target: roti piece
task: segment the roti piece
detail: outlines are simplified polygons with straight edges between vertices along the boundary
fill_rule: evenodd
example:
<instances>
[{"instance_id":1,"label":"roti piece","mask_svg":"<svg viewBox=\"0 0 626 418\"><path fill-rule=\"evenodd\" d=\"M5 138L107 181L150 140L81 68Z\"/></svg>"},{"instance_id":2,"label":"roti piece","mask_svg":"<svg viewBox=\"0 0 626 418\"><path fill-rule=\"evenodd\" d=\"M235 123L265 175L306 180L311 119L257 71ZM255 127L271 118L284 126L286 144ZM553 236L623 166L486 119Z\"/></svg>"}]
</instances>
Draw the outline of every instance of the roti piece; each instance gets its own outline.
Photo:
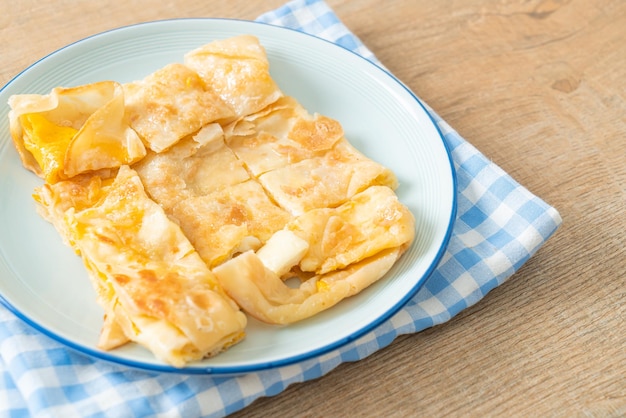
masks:
<instances>
[{"instance_id":1,"label":"roti piece","mask_svg":"<svg viewBox=\"0 0 626 418\"><path fill-rule=\"evenodd\" d=\"M156 152L161 152L188 135L192 134L208 123L230 118L234 115L233 110L212 91L205 88L198 74L181 64L169 64L140 80L123 85L126 102L126 109L130 117L131 126L138 132L142 139L150 149Z\"/></svg>"},{"instance_id":2,"label":"roti piece","mask_svg":"<svg viewBox=\"0 0 626 418\"><path fill-rule=\"evenodd\" d=\"M310 211L288 223L284 229L275 233L256 253L251 250L237 256L213 269L224 289L247 313L262 321L278 324L287 324L302 320L329 308L345 298L356 294L385 275L414 239L414 218L408 209L398 202L397 198L391 189L385 186L373 186L358 194L336 209L324 208ZM302 282L298 288L289 287L283 280L295 276L302 277ZM313 277L301 273L314 272Z\"/></svg>"},{"instance_id":3,"label":"roti piece","mask_svg":"<svg viewBox=\"0 0 626 418\"><path fill-rule=\"evenodd\" d=\"M249 180L242 183L219 189L212 193L180 201L171 211L171 216L177 222L203 259L211 268L229 259L234 255L249 249L257 249L270 238L275 231L282 229L287 222L291 219L290 215L272 202L265 193L261 186L254 180Z\"/></svg>"},{"instance_id":4,"label":"roti piece","mask_svg":"<svg viewBox=\"0 0 626 418\"><path fill-rule=\"evenodd\" d=\"M75 244L65 217L66 213L70 211L81 211L96 205L104 190L114 181L115 172L98 175L84 174L76 176L70 180L64 180L54 184L44 184L34 190L33 197L38 204L37 210L40 215L54 226L59 233L65 244L73 248L78 255L79 251Z\"/></svg>"},{"instance_id":5,"label":"roti piece","mask_svg":"<svg viewBox=\"0 0 626 418\"><path fill-rule=\"evenodd\" d=\"M306 280L296 289L289 287L276 272L270 269L254 251L248 251L224 263L213 270L225 290L242 308L246 313L266 323L285 325L303 320L332 307L344 299L360 292L386 274L403 252L400 248L380 252L374 256L341 270L319 276L314 276ZM289 248L283 248L284 252L289 253Z\"/></svg>"},{"instance_id":6,"label":"roti piece","mask_svg":"<svg viewBox=\"0 0 626 418\"><path fill-rule=\"evenodd\" d=\"M348 201L336 208L322 208L309 211L291 221L286 228L310 244L309 249L298 265L302 271L322 274L341 269L388 249L407 246L414 238L414 218L410 211L399 202L394 192L388 186L372 186L354 196Z\"/></svg>"},{"instance_id":7,"label":"roti piece","mask_svg":"<svg viewBox=\"0 0 626 418\"><path fill-rule=\"evenodd\" d=\"M322 156L331 149L343 137L343 129L337 121L321 115L310 115L293 97L283 97L266 108L262 111L244 118L233 127L227 128L226 139L227 144L244 163L253 175L257 177L267 172L293 164L306 159Z\"/></svg>"},{"instance_id":8,"label":"roti piece","mask_svg":"<svg viewBox=\"0 0 626 418\"><path fill-rule=\"evenodd\" d=\"M250 178L246 170L230 149L224 145L222 128L219 124L215 123L204 127L197 134L185 138L167 150L159 154L151 153L141 161L133 166L140 176L149 196L162 206L170 216L172 208L184 200L208 194L220 189L246 181Z\"/></svg>"},{"instance_id":9,"label":"roti piece","mask_svg":"<svg viewBox=\"0 0 626 418\"><path fill-rule=\"evenodd\" d=\"M121 85L115 82L105 81L72 88L56 88L46 95L14 95L8 100L11 110L9 114L11 135L25 167L32 171L49 183L54 183L86 172L118 167L124 164L130 164L144 157L146 153L145 147L135 132L130 128L128 119L125 113L123 91Z\"/></svg>"},{"instance_id":10,"label":"roti piece","mask_svg":"<svg viewBox=\"0 0 626 418\"><path fill-rule=\"evenodd\" d=\"M47 192L38 194L50 217L64 216L65 230L71 244L83 259L106 315L100 346L108 350L127 339L145 346L160 359L179 368L188 362L216 354L243 338L246 319L238 307L223 291L216 279L177 225L169 219L160 206L147 197L137 174L127 166L122 166L113 181L100 187L92 181L76 186L69 180L46 188ZM80 201L85 204L62 211L55 207L58 198L73 191L91 192Z\"/></svg>"},{"instance_id":11,"label":"roti piece","mask_svg":"<svg viewBox=\"0 0 626 418\"><path fill-rule=\"evenodd\" d=\"M267 172L259 176L259 180L270 196L282 207L295 216L299 216L310 210L320 208L334 208L344 203L357 193L361 192L371 186L382 185L395 189L398 181L392 171L364 156L343 138L333 148L322 156L303 160L297 163Z\"/></svg>"},{"instance_id":12,"label":"roti piece","mask_svg":"<svg viewBox=\"0 0 626 418\"><path fill-rule=\"evenodd\" d=\"M237 119L258 112L281 97L282 93L272 78L269 71L269 63L264 49L257 38L251 35L243 35L220 40L216 40L187 53L184 57L184 64L198 73L207 88L212 90L226 103L234 110Z\"/></svg>"}]
</instances>

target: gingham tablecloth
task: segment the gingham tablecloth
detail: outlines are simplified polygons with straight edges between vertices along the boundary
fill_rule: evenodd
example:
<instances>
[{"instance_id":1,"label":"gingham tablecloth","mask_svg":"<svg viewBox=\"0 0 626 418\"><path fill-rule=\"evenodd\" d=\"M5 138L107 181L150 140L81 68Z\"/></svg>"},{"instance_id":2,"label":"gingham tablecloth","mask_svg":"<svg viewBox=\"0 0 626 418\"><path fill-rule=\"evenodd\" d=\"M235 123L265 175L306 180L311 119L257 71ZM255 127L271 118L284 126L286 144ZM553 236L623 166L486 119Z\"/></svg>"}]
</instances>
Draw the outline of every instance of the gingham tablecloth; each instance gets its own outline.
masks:
<instances>
[{"instance_id":1,"label":"gingham tablecloth","mask_svg":"<svg viewBox=\"0 0 626 418\"><path fill-rule=\"evenodd\" d=\"M106 363L72 351L23 323L4 307L0 305L0 417L86 417L105 415L109 417L148 416L218 417L240 410L262 396L276 395L293 383L316 378L329 372L343 362L359 360L388 345L399 335L416 332L444 322L478 301L491 290L505 281L553 234L561 222L558 212L519 184L467 142L433 111L426 106L441 130L452 155L456 171L458 188L458 213L449 245L438 267L413 299L393 317L372 332L341 348L300 364L234 377L215 377L169 374L152 374ZM298 29L332 41L375 62L376 58L339 20L332 10L322 1L295 0L259 17L259 21Z\"/></svg>"}]
</instances>

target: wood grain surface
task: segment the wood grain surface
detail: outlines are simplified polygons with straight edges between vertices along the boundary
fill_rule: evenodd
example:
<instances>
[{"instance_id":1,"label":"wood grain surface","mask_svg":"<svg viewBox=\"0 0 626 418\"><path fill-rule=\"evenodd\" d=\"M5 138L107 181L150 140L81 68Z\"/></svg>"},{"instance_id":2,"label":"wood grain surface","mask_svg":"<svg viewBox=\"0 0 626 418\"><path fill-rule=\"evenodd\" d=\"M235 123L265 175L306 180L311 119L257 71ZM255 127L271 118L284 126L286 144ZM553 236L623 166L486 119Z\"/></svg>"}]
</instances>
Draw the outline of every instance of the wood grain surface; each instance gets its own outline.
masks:
<instances>
[{"instance_id":1,"label":"wood grain surface","mask_svg":"<svg viewBox=\"0 0 626 418\"><path fill-rule=\"evenodd\" d=\"M551 416L626 417L626 87L626 2L621 0L483 0L479 1L373 0L327 0L345 24L397 75L465 138L535 194L557 208L564 219L559 231L510 280L449 322L414 335L400 337L388 347L359 362L344 364L320 379L291 386L275 397L259 399L235 417L288 416L324 417L347 416ZM194 1L100 0L14 1L0 0L0 85L4 85L28 65L60 47L100 31L138 22L177 17L229 17L250 19L285 2L281 0Z\"/></svg>"}]
</instances>

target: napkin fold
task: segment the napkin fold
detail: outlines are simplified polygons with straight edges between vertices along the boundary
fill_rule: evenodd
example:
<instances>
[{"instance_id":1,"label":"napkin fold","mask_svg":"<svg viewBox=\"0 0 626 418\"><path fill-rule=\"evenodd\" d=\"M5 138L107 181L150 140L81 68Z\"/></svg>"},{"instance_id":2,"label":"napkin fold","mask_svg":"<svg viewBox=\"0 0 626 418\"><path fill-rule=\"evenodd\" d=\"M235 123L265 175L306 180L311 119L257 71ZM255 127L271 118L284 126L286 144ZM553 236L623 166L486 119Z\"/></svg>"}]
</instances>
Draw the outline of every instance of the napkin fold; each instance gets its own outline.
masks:
<instances>
[{"instance_id":1,"label":"napkin fold","mask_svg":"<svg viewBox=\"0 0 626 418\"><path fill-rule=\"evenodd\" d=\"M448 320L483 297L506 280L542 246L561 224L558 211L523 187L466 141L431 109L423 103L441 131L452 156L458 184L457 215L449 245L438 266L412 300L394 316L371 332L341 348L302 363L235 377L219 377L152 373L133 370L88 357L69 349L25 324L4 307L0 305L0 416L19 417L42 416L83 417L104 415L108 417L147 416L221 417L242 409L259 397L276 395L291 384L321 377L345 361L357 361L390 344L398 335L417 332ZM342 23L323 0L295 0L259 17L258 21L303 31L336 43L380 65L375 56Z\"/></svg>"}]
</instances>

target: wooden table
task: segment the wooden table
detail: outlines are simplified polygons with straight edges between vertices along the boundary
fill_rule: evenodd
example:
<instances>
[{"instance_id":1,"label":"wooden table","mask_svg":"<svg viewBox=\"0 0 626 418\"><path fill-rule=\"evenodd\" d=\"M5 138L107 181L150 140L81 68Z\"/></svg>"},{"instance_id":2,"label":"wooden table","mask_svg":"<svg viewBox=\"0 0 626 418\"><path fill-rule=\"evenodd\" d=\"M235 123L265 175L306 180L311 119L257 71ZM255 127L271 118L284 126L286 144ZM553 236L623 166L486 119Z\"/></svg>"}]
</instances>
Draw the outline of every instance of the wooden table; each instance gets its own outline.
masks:
<instances>
[{"instance_id":1,"label":"wooden table","mask_svg":"<svg viewBox=\"0 0 626 418\"><path fill-rule=\"evenodd\" d=\"M444 324L414 335L399 337L392 345L357 363L345 364L320 379L292 386L276 397L258 400L239 416L571 416L575 414L598 417L626 415L626 95L626 2L605 0L587 1L529 0L436 1L416 0L327 0L339 16L391 70L476 147L534 193L559 209L564 221L560 229L519 272L476 305ZM133 23L173 17L229 17L250 19L285 2L246 0L229 1L59 0L52 2L28 0L0 0L0 86L34 61L67 44L97 32Z\"/></svg>"}]
</instances>

